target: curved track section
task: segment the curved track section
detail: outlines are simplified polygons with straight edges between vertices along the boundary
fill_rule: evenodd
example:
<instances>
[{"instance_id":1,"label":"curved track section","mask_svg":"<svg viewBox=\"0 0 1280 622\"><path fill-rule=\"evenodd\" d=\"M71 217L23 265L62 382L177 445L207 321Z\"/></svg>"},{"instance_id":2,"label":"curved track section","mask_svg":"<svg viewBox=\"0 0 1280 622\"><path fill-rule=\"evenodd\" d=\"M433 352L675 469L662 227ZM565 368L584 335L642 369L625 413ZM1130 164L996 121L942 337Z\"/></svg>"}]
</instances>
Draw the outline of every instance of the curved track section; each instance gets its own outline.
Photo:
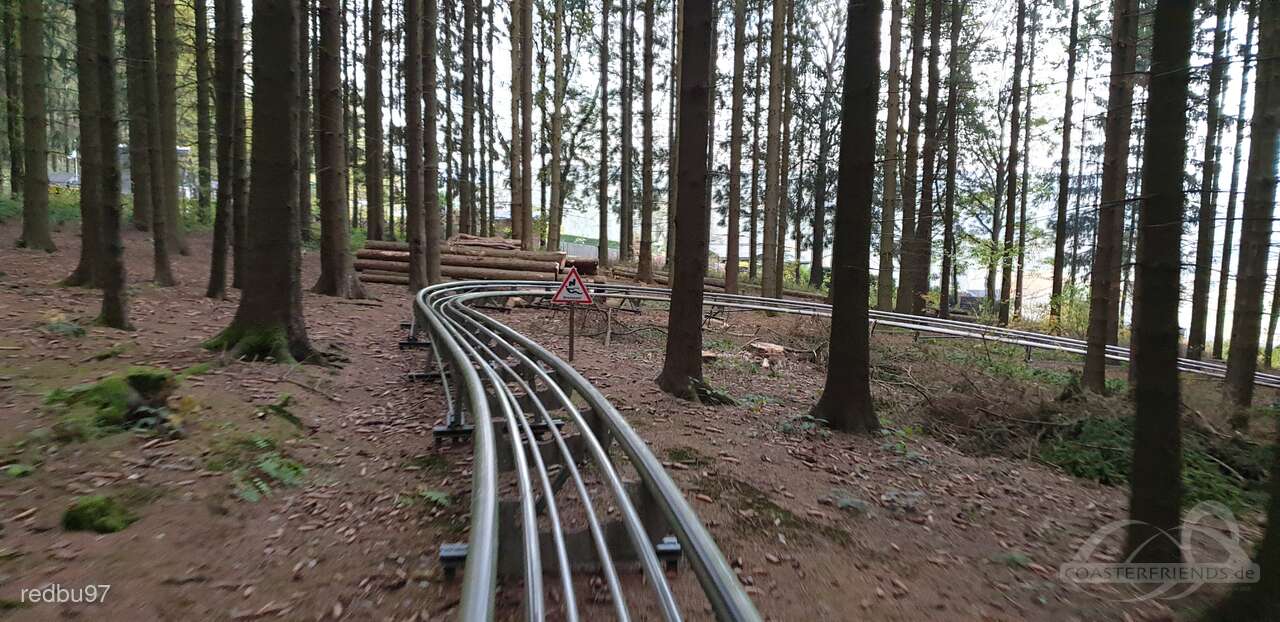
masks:
<instances>
[{"instance_id":1,"label":"curved track section","mask_svg":"<svg viewBox=\"0 0 1280 622\"><path fill-rule=\"evenodd\" d=\"M623 563L641 568L651 598L664 620L684 619L659 558L673 549L672 535L719 620L760 620L759 615L716 544L656 457L604 395L570 365L510 327L478 310L481 302L511 298L551 298L559 284L533 281L462 281L430 286L415 295L412 336L429 336L432 361L440 374L449 411L445 428L470 431L473 441L471 524L459 612L462 620L487 620L493 618L495 590L500 573L523 578L526 618L541 621L547 614L543 583L545 570L561 588L560 605L565 620L580 620L572 570L588 565L604 578L617 619L628 620L631 612L618 567ZM924 333L1002 343L1034 349L1085 354L1084 341L952 320L871 311L872 330L880 325ZM703 299L706 307L830 317L832 307L821 303L708 292ZM669 302L669 289L597 283L592 288L594 298ZM1178 360L1183 372L1218 377L1225 375L1223 363ZM561 516L573 512L586 527L574 535ZM1280 388L1280 375L1256 374L1258 385ZM599 481L609 494L606 499L593 499L587 480ZM1111 345L1106 356L1114 361L1128 361L1128 349ZM607 523L599 507L616 506L618 518ZM610 450L615 442L625 460L617 460ZM515 490L514 498L501 500L502 489Z\"/></svg>"}]
</instances>

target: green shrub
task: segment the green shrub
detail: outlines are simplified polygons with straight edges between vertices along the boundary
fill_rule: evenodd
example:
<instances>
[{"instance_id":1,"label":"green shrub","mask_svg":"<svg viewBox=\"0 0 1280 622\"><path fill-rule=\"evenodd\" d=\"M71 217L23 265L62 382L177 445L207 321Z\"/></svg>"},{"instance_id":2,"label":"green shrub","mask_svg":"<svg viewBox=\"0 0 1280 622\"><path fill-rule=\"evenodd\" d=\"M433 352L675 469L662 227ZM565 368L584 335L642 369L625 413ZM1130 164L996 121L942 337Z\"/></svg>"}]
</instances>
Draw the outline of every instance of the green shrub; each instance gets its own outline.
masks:
<instances>
[{"instance_id":1,"label":"green shrub","mask_svg":"<svg viewBox=\"0 0 1280 622\"><path fill-rule=\"evenodd\" d=\"M91 531L103 534L121 531L139 519L113 498L102 495L78 497L71 507L67 509L62 518L62 526L69 531Z\"/></svg>"}]
</instances>

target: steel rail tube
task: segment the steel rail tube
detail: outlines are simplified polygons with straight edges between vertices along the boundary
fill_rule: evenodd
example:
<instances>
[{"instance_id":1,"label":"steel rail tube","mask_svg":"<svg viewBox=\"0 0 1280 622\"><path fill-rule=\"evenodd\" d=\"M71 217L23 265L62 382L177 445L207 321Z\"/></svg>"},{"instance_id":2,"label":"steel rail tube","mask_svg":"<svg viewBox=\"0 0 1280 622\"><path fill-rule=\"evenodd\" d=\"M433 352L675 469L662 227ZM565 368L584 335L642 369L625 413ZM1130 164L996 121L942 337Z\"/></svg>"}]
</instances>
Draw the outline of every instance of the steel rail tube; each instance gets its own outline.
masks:
<instances>
[{"instance_id":1,"label":"steel rail tube","mask_svg":"<svg viewBox=\"0 0 1280 622\"><path fill-rule=\"evenodd\" d=\"M565 591L566 617L571 622L576 622L578 618L570 567L564 542L563 531L559 522L557 505L554 491L549 481L548 474L539 451L532 451L547 504L548 519L560 566L560 577ZM572 454L546 408L537 398L534 389L500 357L487 346L479 345L531 399L535 410L553 435L558 448L573 479L580 497L585 499L586 489L576 465ZM626 602L593 505L589 501L584 504L588 517L588 526L602 564L604 573L620 620L628 620ZM533 433L527 421L522 418L521 422L526 438L534 439ZM495 341L518 355L509 343L498 340L495 334ZM479 344L479 340L472 336L473 341ZM478 328L486 330L477 324Z\"/></svg>"},{"instance_id":2,"label":"steel rail tube","mask_svg":"<svg viewBox=\"0 0 1280 622\"><path fill-rule=\"evenodd\" d=\"M653 547L621 480L609 457L576 407L567 409L581 433L587 448L613 493L622 517L622 521L646 575L655 591L665 619L675 622L682 619L673 594L660 565ZM556 367L566 367L576 378L565 376L579 394L585 398L595 411L614 432L616 427L609 417L600 412L600 408L613 408L597 391L595 400L590 394L595 388L557 357L503 324L473 309L461 306L472 317L504 334L505 340L515 338L524 350L536 353L540 362ZM571 401L558 384L550 383L549 388L562 403L571 405ZM460 294L456 299L460 303L492 295L491 293ZM644 481L643 466L633 461L633 465ZM645 446L645 451L661 471L661 467ZM625 444L619 438L619 444L627 451ZM638 440L633 431L630 435Z\"/></svg>"}]
</instances>

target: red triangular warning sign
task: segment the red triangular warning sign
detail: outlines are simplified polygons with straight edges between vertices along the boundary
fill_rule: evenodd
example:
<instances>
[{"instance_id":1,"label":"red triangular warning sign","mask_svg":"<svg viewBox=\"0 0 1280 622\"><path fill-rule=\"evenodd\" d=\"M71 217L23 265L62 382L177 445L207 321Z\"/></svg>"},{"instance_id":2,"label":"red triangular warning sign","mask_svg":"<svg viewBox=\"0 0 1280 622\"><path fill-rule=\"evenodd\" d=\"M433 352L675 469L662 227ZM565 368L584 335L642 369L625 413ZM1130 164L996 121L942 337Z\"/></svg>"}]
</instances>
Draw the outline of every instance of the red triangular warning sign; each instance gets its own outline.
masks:
<instances>
[{"instance_id":1,"label":"red triangular warning sign","mask_svg":"<svg viewBox=\"0 0 1280 622\"><path fill-rule=\"evenodd\" d=\"M563 280L558 290L551 300L552 303L565 304L592 304L592 298L584 282L574 266Z\"/></svg>"}]
</instances>

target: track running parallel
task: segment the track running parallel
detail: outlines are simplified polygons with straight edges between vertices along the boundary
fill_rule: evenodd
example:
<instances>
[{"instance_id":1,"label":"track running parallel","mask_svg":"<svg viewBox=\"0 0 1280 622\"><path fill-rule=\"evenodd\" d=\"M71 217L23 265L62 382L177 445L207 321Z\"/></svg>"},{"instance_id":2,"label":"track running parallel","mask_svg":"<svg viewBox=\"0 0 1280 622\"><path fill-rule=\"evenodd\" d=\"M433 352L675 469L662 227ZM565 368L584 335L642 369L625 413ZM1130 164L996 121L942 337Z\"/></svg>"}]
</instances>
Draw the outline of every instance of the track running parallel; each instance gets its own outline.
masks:
<instances>
[{"instance_id":1,"label":"track running parallel","mask_svg":"<svg viewBox=\"0 0 1280 622\"><path fill-rule=\"evenodd\" d=\"M664 535L673 535L719 620L754 621L761 618L722 553L657 458L606 397L569 364L510 327L481 312L476 303L507 298L541 299L553 296L559 283L532 281L460 281L431 286L418 292L414 299L412 336L429 338L432 361L440 374L449 413L446 428L471 428L473 447L471 522L459 610L462 621L492 620L500 563L500 522L509 526L503 537L518 537L518 546L504 542L506 555L519 558L525 589L524 605L528 620L543 620L547 615L543 584L544 552L549 549L565 620L580 620L571 569L576 565L561 516L567 502L577 503L586 521L591 559L606 583L617 619L630 620L628 598L618 574L619 538L629 543L627 563L637 563L665 621L684 619L656 551ZM1080 340L938 318L872 311L871 324L937 335L966 338L1083 355L1087 346ZM830 317L830 304L707 292L703 304L715 308ZM669 289L628 285L593 284L593 297L662 302L670 300ZM584 469L589 467L611 495L602 502L616 506L621 533L604 523L583 477ZM1225 376L1225 364L1179 359L1179 370L1219 378ZM517 497L501 510L499 471L513 471ZM1280 389L1280 376L1257 373L1256 384ZM1107 359L1128 362L1128 348L1108 346ZM576 501L556 500L563 486L571 482ZM609 451L614 442L627 460L618 463ZM623 474L630 472L640 481L629 490ZM564 424L572 425L572 434L561 433Z\"/></svg>"}]
</instances>

